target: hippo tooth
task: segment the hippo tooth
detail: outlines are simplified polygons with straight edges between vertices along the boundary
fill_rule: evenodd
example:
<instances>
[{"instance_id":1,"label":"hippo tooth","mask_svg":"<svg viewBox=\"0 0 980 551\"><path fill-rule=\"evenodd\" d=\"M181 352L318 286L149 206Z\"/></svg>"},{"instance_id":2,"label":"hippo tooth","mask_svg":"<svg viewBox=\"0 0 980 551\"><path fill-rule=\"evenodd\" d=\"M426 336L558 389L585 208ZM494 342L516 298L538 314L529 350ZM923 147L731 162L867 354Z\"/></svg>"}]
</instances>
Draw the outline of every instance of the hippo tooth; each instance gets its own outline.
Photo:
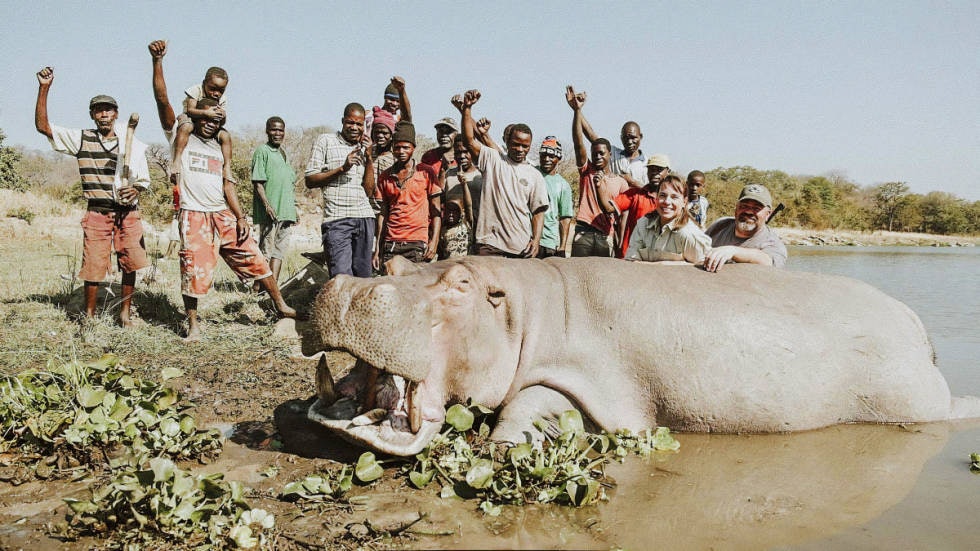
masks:
<instances>
[{"instance_id":1,"label":"hippo tooth","mask_svg":"<svg viewBox=\"0 0 980 551\"><path fill-rule=\"evenodd\" d=\"M417 434L421 427L422 423L422 418L421 407L419 403L418 391L419 383L410 382L408 390L406 394L407 407L410 426L412 433Z\"/></svg>"},{"instance_id":2,"label":"hippo tooth","mask_svg":"<svg viewBox=\"0 0 980 551\"><path fill-rule=\"evenodd\" d=\"M365 387L365 396L363 402L363 407L365 411L374 409L376 405L376 386L380 371L376 368L359 359L357 364L362 364L367 369L367 373Z\"/></svg>"},{"instance_id":3,"label":"hippo tooth","mask_svg":"<svg viewBox=\"0 0 980 551\"><path fill-rule=\"evenodd\" d=\"M334 381L328 366L326 359L326 354L321 354L316 371L316 393L318 398L323 406L331 406L336 400L336 394L334 386Z\"/></svg>"},{"instance_id":4,"label":"hippo tooth","mask_svg":"<svg viewBox=\"0 0 980 551\"><path fill-rule=\"evenodd\" d=\"M375 424L384 420L387 417L388 411L382 408L375 408L360 415L351 420L351 424L357 426L361 426Z\"/></svg>"}]
</instances>

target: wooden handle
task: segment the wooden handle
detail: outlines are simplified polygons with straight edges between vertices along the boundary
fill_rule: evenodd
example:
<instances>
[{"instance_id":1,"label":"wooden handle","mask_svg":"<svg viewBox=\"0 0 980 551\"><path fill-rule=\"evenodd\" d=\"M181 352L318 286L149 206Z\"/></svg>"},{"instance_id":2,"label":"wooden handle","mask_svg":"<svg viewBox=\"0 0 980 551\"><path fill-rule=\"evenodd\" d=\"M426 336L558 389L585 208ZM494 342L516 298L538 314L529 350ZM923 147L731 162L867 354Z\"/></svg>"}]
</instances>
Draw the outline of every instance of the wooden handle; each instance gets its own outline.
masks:
<instances>
[{"instance_id":1,"label":"wooden handle","mask_svg":"<svg viewBox=\"0 0 980 551\"><path fill-rule=\"evenodd\" d=\"M132 113L129 118L123 155L122 184L124 186L128 185L130 172L130 161L131 157L130 153L135 130L139 121L139 113Z\"/></svg>"}]
</instances>

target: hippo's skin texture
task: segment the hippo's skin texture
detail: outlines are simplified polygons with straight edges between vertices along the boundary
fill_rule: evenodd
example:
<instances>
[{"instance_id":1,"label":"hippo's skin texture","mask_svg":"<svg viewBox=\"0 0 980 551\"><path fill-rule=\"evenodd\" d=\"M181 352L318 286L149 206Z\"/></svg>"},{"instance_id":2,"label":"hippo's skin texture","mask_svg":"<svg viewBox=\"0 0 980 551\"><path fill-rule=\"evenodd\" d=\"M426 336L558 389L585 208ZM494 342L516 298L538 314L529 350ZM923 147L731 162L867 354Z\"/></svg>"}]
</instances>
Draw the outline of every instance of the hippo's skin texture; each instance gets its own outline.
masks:
<instances>
[{"instance_id":1,"label":"hippo's skin texture","mask_svg":"<svg viewBox=\"0 0 980 551\"><path fill-rule=\"evenodd\" d=\"M568 408L578 408L593 428L636 430L661 425L682 431L738 433L797 431L850 422L889 423L943 420L980 414L980 398L951 399L948 386L933 361L933 351L922 323L908 307L873 287L853 279L745 265L731 265L714 274L692 266L660 265L599 258L528 260L468 257L424 266L394 261L391 276L366 280L340 276L325 285L313 307L313 327L321 349L344 349L362 361L350 376L336 385L352 396L369 365L406 379L417 421L417 433L392 429L391 425L408 426L405 415L376 424L350 423L351 415L326 412L334 399L333 389L318 384L320 399L310 408L310 417L349 439L386 453L408 456L421 450L442 425L446 404L471 399L500 411L494 439L522 442L535 432L531 423L538 418L553 419Z\"/></svg>"}]
</instances>

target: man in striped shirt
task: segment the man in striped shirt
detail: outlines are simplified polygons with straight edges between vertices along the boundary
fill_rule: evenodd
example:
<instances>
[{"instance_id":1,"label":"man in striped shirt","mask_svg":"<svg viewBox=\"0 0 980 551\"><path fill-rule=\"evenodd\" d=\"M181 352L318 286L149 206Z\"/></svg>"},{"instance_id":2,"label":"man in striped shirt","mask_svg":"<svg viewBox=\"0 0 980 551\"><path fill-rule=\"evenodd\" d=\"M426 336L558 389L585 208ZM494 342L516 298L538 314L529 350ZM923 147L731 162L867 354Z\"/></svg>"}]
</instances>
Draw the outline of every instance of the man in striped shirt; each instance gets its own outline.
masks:
<instances>
[{"instance_id":1,"label":"man in striped shirt","mask_svg":"<svg viewBox=\"0 0 980 551\"><path fill-rule=\"evenodd\" d=\"M46 67L37 73L39 87L35 111L36 131L46 136L55 151L77 157L84 198L87 202L87 211L82 220L83 236L82 266L79 276L84 281L85 313L87 318L94 317L98 286L109 272L111 254L114 248L122 277L122 290L120 321L125 328L131 326L130 311L137 270L150 265L143 242L142 223L137 204L139 193L148 188L150 181L144 144L134 139L127 156L129 161L128 178L124 180L124 166L120 159L125 144L121 144L115 125L118 115L118 105L115 99L106 95L95 96L90 100L89 115L96 125L95 129L73 129L50 124L47 111L47 96L54 78L53 68Z\"/></svg>"},{"instance_id":2,"label":"man in striped shirt","mask_svg":"<svg viewBox=\"0 0 980 551\"><path fill-rule=\"evenodd\" d=\"M375 213L369 201L375 191L375 170L364 170L373 164L371 146L361 143L364 134L365 108L357 103L349 103L343 111L341 131L321 134L314 143L305 173L305 184L308 189L322 189L324 216L321 232L330 278L340 274L368 277L372 276L372 258L375 230Z\"/></svg>"}]
</instances>

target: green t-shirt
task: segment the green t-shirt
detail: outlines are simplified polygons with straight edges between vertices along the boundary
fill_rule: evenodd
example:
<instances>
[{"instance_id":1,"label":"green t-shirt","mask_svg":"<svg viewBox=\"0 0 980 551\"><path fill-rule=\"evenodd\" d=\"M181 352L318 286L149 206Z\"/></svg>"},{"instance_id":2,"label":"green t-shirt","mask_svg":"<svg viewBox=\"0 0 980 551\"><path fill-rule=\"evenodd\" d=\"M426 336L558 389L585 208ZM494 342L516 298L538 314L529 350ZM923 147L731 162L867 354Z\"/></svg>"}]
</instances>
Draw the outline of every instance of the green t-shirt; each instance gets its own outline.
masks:
<instances>
[{"instance_id":1,"label":"green t-shirt","mask_svg":"<svg viewBox=\"0 0 980 551\"><path fill-rule=\"evenodd\" d=\"M574 216L572 204L572 194L570 186L566 180L559 174L544 175L550 205L544 216L544 223L540 246L555 249L560 245L560 228L559 219L564 218L570 218Z\"/></svg>"},{"instance_id":2,"label":"green t-shirt","mask_svg":"<svg viewBox=\"0 0 980 551\"><path fill-rule=\"evenodd\" d=\"M252 162L251 180L265 183L265 195L280 221L296 221L296 212L294 190L294 183L296 179L295 171L286 160L284 152L280 149L274 149L267 144L263 144L254 151ZM267 224L271 222L266 212L265 207L257 193L253 196L253 221L257 224Z\"/></svg>"}]
</instances>

